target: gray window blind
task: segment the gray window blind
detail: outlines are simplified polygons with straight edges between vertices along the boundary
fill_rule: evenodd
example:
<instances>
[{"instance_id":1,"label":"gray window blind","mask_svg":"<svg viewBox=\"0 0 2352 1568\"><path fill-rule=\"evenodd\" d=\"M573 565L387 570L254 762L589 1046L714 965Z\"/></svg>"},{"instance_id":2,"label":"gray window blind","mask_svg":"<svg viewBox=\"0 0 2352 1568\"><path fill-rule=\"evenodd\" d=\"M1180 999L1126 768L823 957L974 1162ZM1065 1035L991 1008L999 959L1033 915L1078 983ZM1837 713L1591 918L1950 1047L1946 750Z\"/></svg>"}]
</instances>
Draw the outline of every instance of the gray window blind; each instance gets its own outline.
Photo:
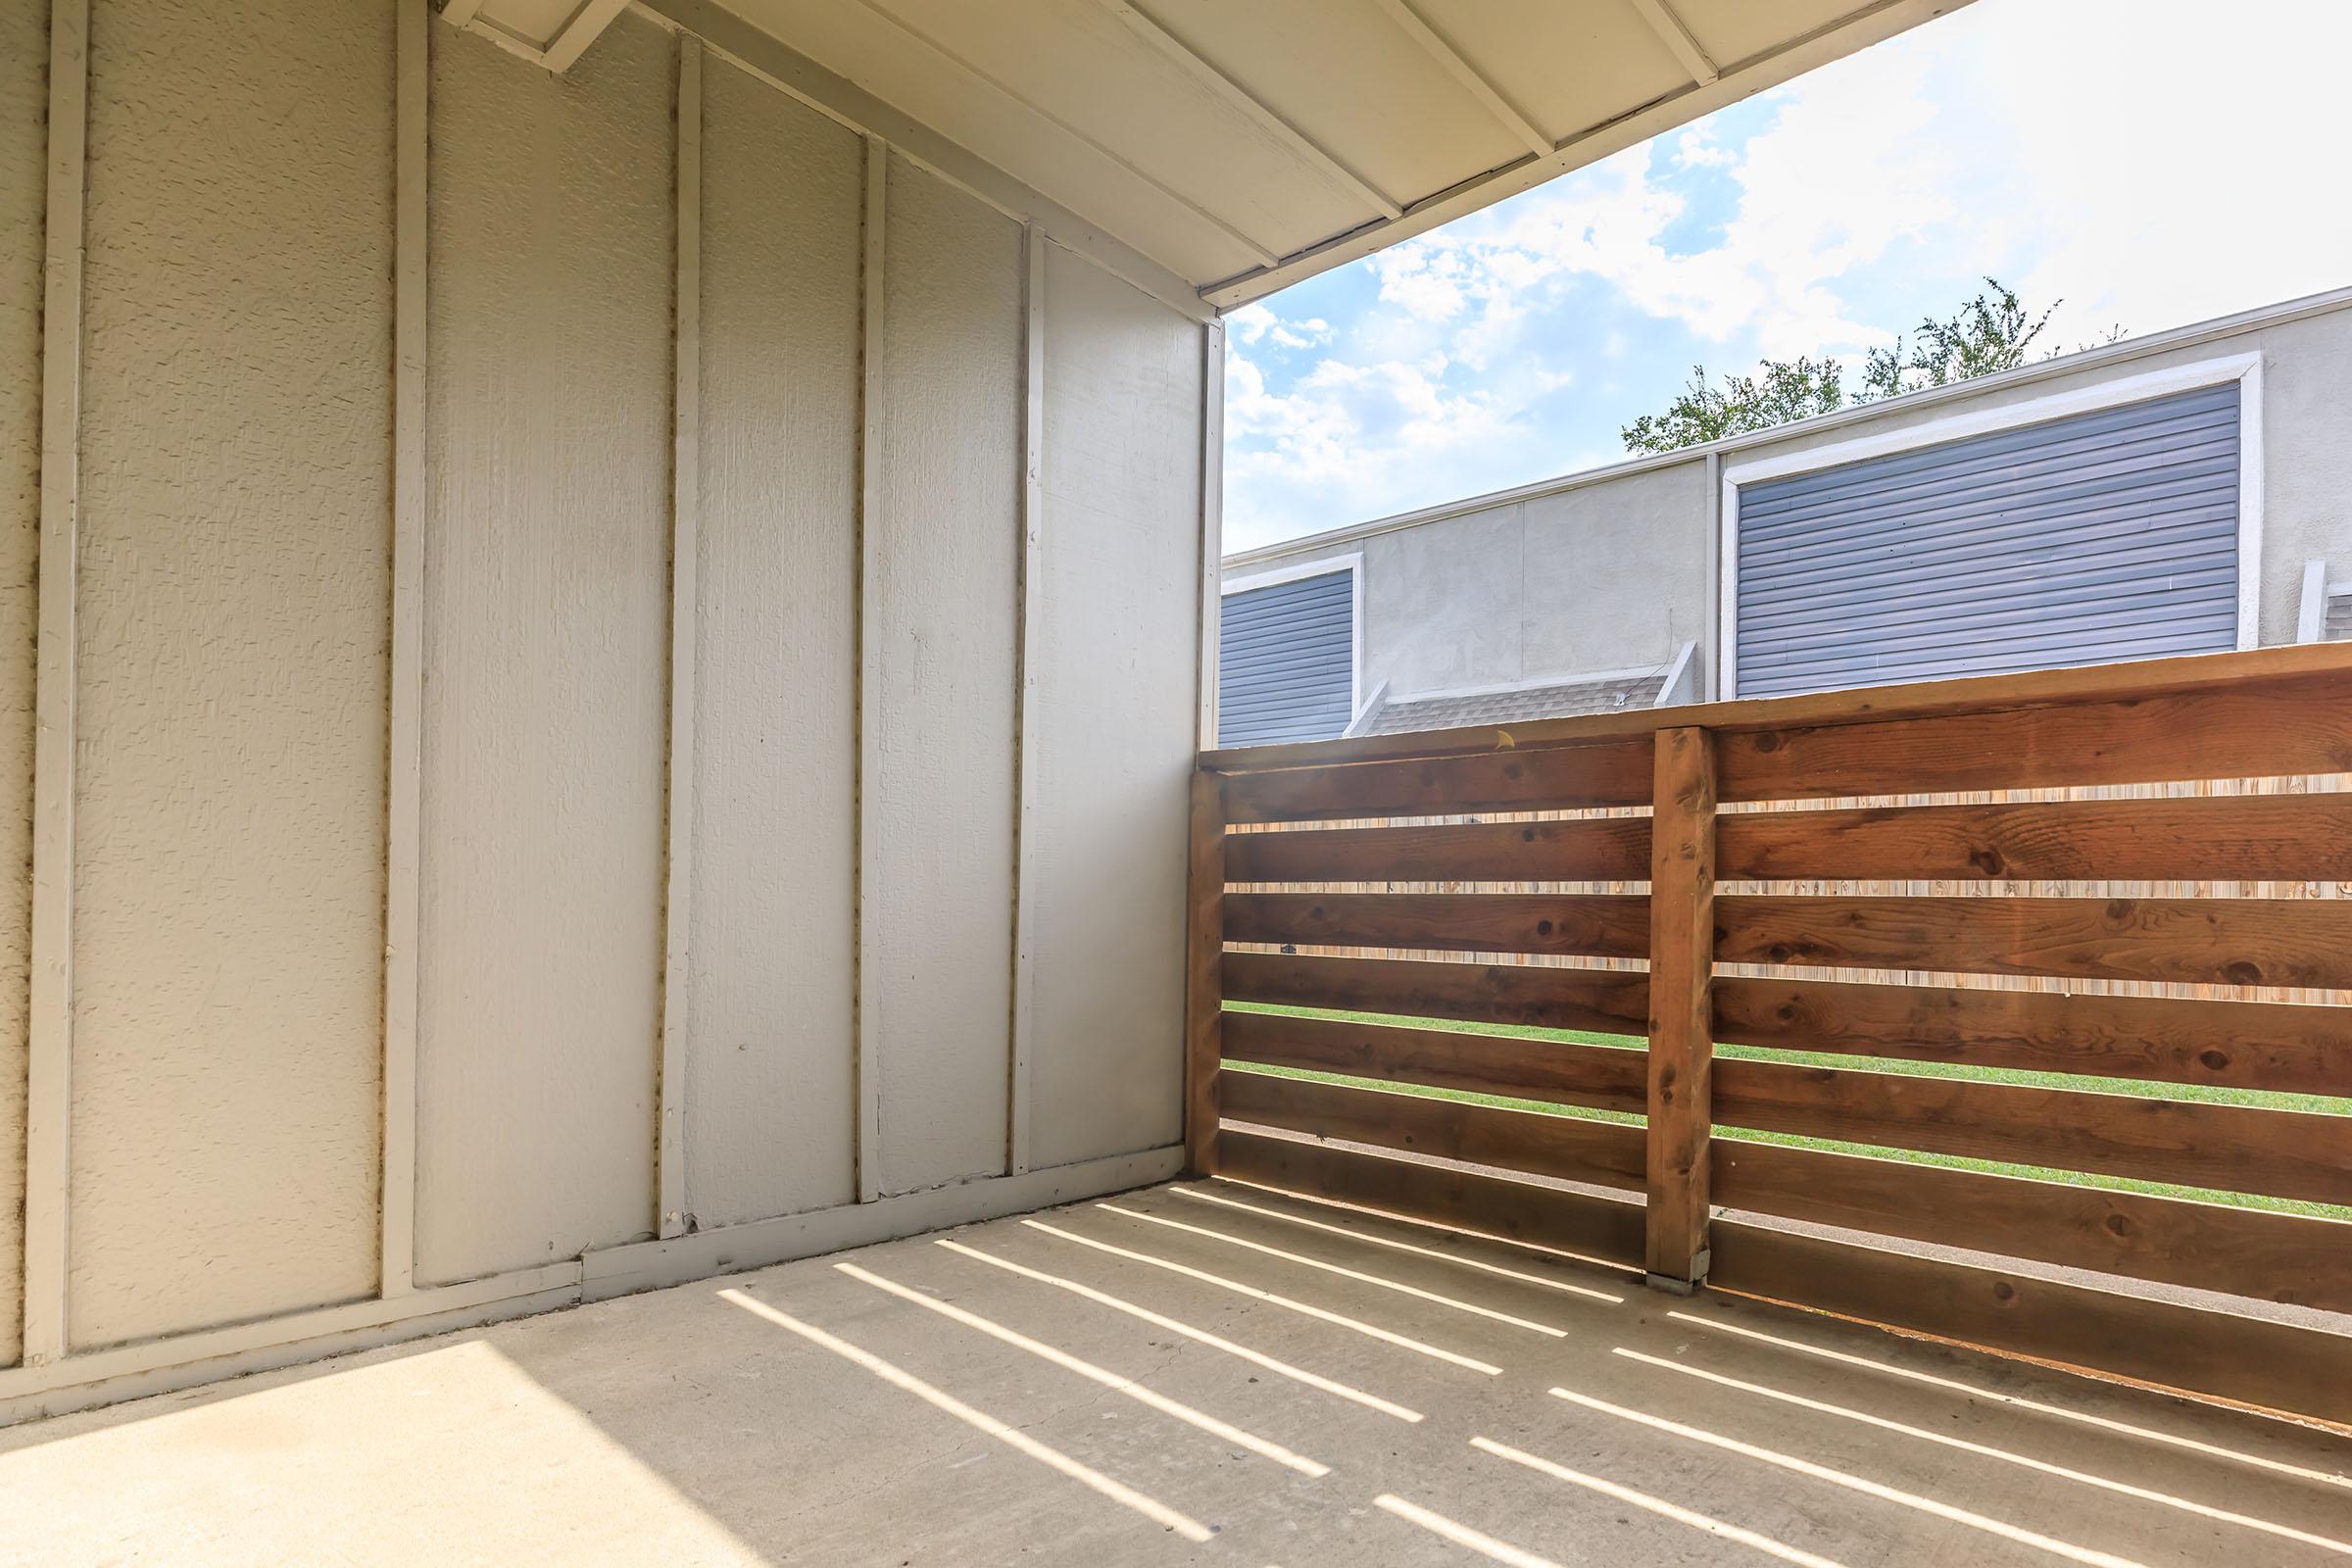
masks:
<instances>
[{"instance_id":1,"label":"gray window blind","mask_svg":"<svg viewBox=\"0 0 2352 1568\"><path fill-rule=\"evenodd\" d=\"M2232 649L2237 637L2239 386L2234 382L1740 488L1736 623L1738 696L1751 697Z\"/></svg>"},{"instance_id":2,"label":"gray window blind","mask_svg":"<svg viewBox=\"0 0 2352 1568\"><path fill-rule=\"evenodd\" d=\"M1218 697L1218 744L1232 746L1335 738L1343 733L1352 718L1354 589L1352 571L1342 570L1227 594L1221 600Z\"/></svg>"}]
</instances>

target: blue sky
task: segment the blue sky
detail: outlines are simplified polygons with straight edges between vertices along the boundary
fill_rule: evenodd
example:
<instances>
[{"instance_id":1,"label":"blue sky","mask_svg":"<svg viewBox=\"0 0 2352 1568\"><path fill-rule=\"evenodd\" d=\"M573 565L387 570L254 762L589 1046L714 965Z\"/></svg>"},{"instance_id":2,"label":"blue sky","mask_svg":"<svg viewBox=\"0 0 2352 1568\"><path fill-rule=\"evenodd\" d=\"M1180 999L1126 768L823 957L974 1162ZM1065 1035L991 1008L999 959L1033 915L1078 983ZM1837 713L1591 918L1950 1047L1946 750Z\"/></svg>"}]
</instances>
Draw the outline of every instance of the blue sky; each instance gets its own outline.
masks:
<instances>
[{"instance_id":1,"label":"blue sky","mask_svg":"<svg viewBox=\"0 0 2352 1568\"><path fill-rule=\"evenodd\" d=\"M2040 306L2063 299L2044 341L2075 348L2121 326L2134 335L2352 282L2352 193L2340 64L2352 55L2352 0L2241 0L2218 14L2206 0L1980 0L1956 14L1392 250L1310 280L1228 317L1225 548L1233 552L1622 459L1621 425L1666 405L1696 365L1744 371L1761 357L1837 356L1856 370L1864 350L1960 304L1989 272Z\"/></svg>"}]
</instances>

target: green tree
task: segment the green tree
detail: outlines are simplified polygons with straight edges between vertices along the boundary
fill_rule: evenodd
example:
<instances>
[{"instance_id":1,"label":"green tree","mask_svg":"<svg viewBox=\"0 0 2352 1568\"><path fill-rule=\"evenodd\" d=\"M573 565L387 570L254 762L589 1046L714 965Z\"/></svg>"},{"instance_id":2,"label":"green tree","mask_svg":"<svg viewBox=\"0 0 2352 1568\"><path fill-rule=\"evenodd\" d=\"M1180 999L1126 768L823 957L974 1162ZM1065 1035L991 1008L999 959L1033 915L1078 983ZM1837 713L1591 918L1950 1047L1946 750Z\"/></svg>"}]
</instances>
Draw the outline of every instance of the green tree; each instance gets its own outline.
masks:
<instances>
[{"instance_id":1,"label":"green tree","mask_svg":"<svg viewBox=\"0 0 2352 1568\"><path fill-rule=\"evenodd\" d=\"M1763 361L1755 375L1724 375L1720 388L1710 383L1703 367L1693 367L1692 379L1662 414L1644 415L1620 431L1628 450L1639 453L1664 453L1933 386L1938 386L2023 366L2060 301L2034 316L2010 288L1987 276L1986 288L1945 320L1924 319L1908 340L1899 336L1892 347L1868 351L1858 386L1848 391L1838 360ZM2064 352L2052 346L2044 357ZM2124 335L2117 327L2107 341Z\"/></svg>"}]
</instances>

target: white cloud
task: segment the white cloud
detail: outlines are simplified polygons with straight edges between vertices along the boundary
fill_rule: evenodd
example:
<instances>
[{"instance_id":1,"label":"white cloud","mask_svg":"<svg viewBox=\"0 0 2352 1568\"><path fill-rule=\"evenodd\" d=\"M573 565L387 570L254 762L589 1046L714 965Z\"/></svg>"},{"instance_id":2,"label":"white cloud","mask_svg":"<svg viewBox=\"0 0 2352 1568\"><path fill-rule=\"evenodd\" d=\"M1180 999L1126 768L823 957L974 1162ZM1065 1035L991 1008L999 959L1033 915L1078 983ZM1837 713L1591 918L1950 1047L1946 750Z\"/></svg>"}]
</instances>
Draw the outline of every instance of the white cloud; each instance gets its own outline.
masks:
<instances>
[{"instance_id":1,"label":"white cloud","mask_svg":"<svg viewBox=\"0 0 2352 1568\"><path fill-rule=\"evenodd\" d=\"M2341 0L2242 0L2226 27L2193 0L1980 0L1949 17L1817 72L1751 104L1671 134L1661 158L1641 147L1373 257L1311 296L1319 314L1281 314L1282 297L1232 314L1228 387L1228 545L1239 547L1502 486L1608 456L1629 397L1655 393L1657 344L1697 338L1717 370L1764 357L1851 356L1959 303L1953 286L1989 271L2036 305L2065 296L2051 341L2073 347L2118 323L2140 333L2352 281L2352 204L2336 199L2337 63L2352 53L2352 7ZM1595 372L1596 386L1555 399L1579 367Z\"/></svg>"},{"instance_id":2,"label":"white cloud","mask_svg":"<svg viewBox=\"0 0 2352 1568\"><path fill-rule=\"evenodd\" d=\"M1333 334L1332 324L1320 318L1287 321L1262 302L1254 302L1229 313L1225 318L1229 332L1245 344L1253 345L1265 340L1282 349L1298 350L1329 342Z\"/></svg>"}]
</instances>

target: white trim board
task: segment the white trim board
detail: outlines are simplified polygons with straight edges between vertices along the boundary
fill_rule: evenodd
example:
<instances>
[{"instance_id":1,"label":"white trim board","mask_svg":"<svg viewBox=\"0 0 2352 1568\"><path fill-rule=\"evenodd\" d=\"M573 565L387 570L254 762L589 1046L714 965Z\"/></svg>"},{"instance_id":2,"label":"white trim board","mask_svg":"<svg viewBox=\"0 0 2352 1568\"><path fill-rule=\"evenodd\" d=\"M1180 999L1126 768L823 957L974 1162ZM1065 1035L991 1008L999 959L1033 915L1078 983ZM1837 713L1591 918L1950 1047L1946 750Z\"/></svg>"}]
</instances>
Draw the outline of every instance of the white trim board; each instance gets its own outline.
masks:
<instances>
[{"instance_id":1,"label":"white trim board","mask_svg":"<svg viewBox=\"0 0 2352 1568\"><path fill-rule=\"evenodd\" d=\"M1016 220L1036 222L1053 240L1190 319L1212 320L1218 315L1186 280L1132 246L747 22L712 0L636 0L636 11L662 25L696 33L715 55L859 134L879 138L915 165Z\"/></svg>"},{"instance_id":2,"label":"white trim board","mask_svg":"<svg viewBox=\"0 0 2352 1568\"><path fill-rule=\"evenodd\" d=\"M89 23L89 0L56 0L51 9L43 291L41 457L27 1037L22 1352L27 1368L56 1361L68 1352L70 1243L76 685L76 593Z\"/></svg>"},{"instance_id":3,"label":"white trim board","mask_svg":"<svg viewBox=\"0 0 2352 1568\"><path fill-rule=\"evenodd\" d=\"M2239 442L2237 648L2258 647L2264 484L2262 396L2263 356L2260 351L2201 361L2058 392L2013 404L1965 410L1921 423L1799 451L1770 455L1722 466L1718 636L1721 692L1729 699L1738 700L1739 511L1741 486L1831 468L2231 382L2239 386Z\"/></svg>"},{"instance_id":4,"label":"white trim board","mask_svg":"<svg viewBox=\"0 0 2352 1568\"><path fill-rule=\"evenodd\" d=\"M1170 1146L806 1213L734 1225L675 1238L588 1250L581 1257L384 1298L369 1298L82 1353L42 1365L0 1370L0 1425L158 1394L494 1321L698 1280L1099 1197L1170 1180L1181 1170L1183 1150Z\"/></svg>"},{"instance_id":5,"label":"white trim board","mask_svg":"<svg viewBox=\"0 0 2352 1568\"><path fill-rule=\"evenodd\" d=\"M702 44L693 33L677 37L676 88L672 518L671 525L669 710L665 802L666 862L663 909L664 958L657 1086L657 1233L671 1237L687 1229L690 1209L684 1138L687 1058L690 1045L691 952L699 674L703 105Z\"/></svg>"},{"instance_id":6,"label":"white trim board","mask_svg":"<svg viewBox=\"0 0 2352 1568\"><path fill-rule=\"evenodd\" d=\"M1034 1087L1038 835L1040 829L1037 699L1045 621L1045 490L1047 238L1034 222L1023 225L1023 282L1021 300L1023 343L1021 436L1022 441L1021 550L1017 594L1014 744L1015 789L1012 960L1005 1160L1006 1175L1019 1176L1029 1169Z\"/></svg>"},{"instance_id":7,"label":"white trim board","mask_svg":"<svg viewBox=\"0 0 2352 1568\"><path fill-rule=\"evenodd\" d=\"M1351 575L1350 714L1360 718L1364 709L1364 571L1361 552L1322 558L1243 578L1219 582L1216 597L1220 611L1212 635L1221 639L1221 599L1235 594L1346 571Z\"/></svg>"},{"instance_id":8,"label":"white trim board","mask_svg":"<svg viewBox=\"0 0 2352 1568\"><path fill-rule=\"evenodd\" d=\"M379 1253L379 1289L387 1298L414 1290L417 1110L416 1080L421 902L424 551L427 498L428 234L429 0L399 0L396 22L396 105L392 583L388 680L386 888Z\"/></svg>"},{"instance_id":9,"label":"white trim board","mask_svg":"<svg viewBox=\"0 0 2352 1568\"><path fill-rule=\"evenodd\" d=\"M805 1213L715 1228L679 1238L631 1244L588 1251L582 1261L582 1299L594 1300L704 1279L1101 1196L1172 1179L1183 1166L1181 1145L975 1181Z\"/></svg>"},{"instance_id":10,"label":"white trim board","mask_svg":"<svg viewBox=\"0 0 2352 1568\"><path fill-rule=\"evenodd\" d=\"M580 1262L574 1259L452 1285L419 1289L398 1298L370 1298L73 1355L46 1365L0 1371L0 1424L187 1387L481 1322L490 1318L571 1304L579 1298Z\"/></svg>"}]
</instances>

